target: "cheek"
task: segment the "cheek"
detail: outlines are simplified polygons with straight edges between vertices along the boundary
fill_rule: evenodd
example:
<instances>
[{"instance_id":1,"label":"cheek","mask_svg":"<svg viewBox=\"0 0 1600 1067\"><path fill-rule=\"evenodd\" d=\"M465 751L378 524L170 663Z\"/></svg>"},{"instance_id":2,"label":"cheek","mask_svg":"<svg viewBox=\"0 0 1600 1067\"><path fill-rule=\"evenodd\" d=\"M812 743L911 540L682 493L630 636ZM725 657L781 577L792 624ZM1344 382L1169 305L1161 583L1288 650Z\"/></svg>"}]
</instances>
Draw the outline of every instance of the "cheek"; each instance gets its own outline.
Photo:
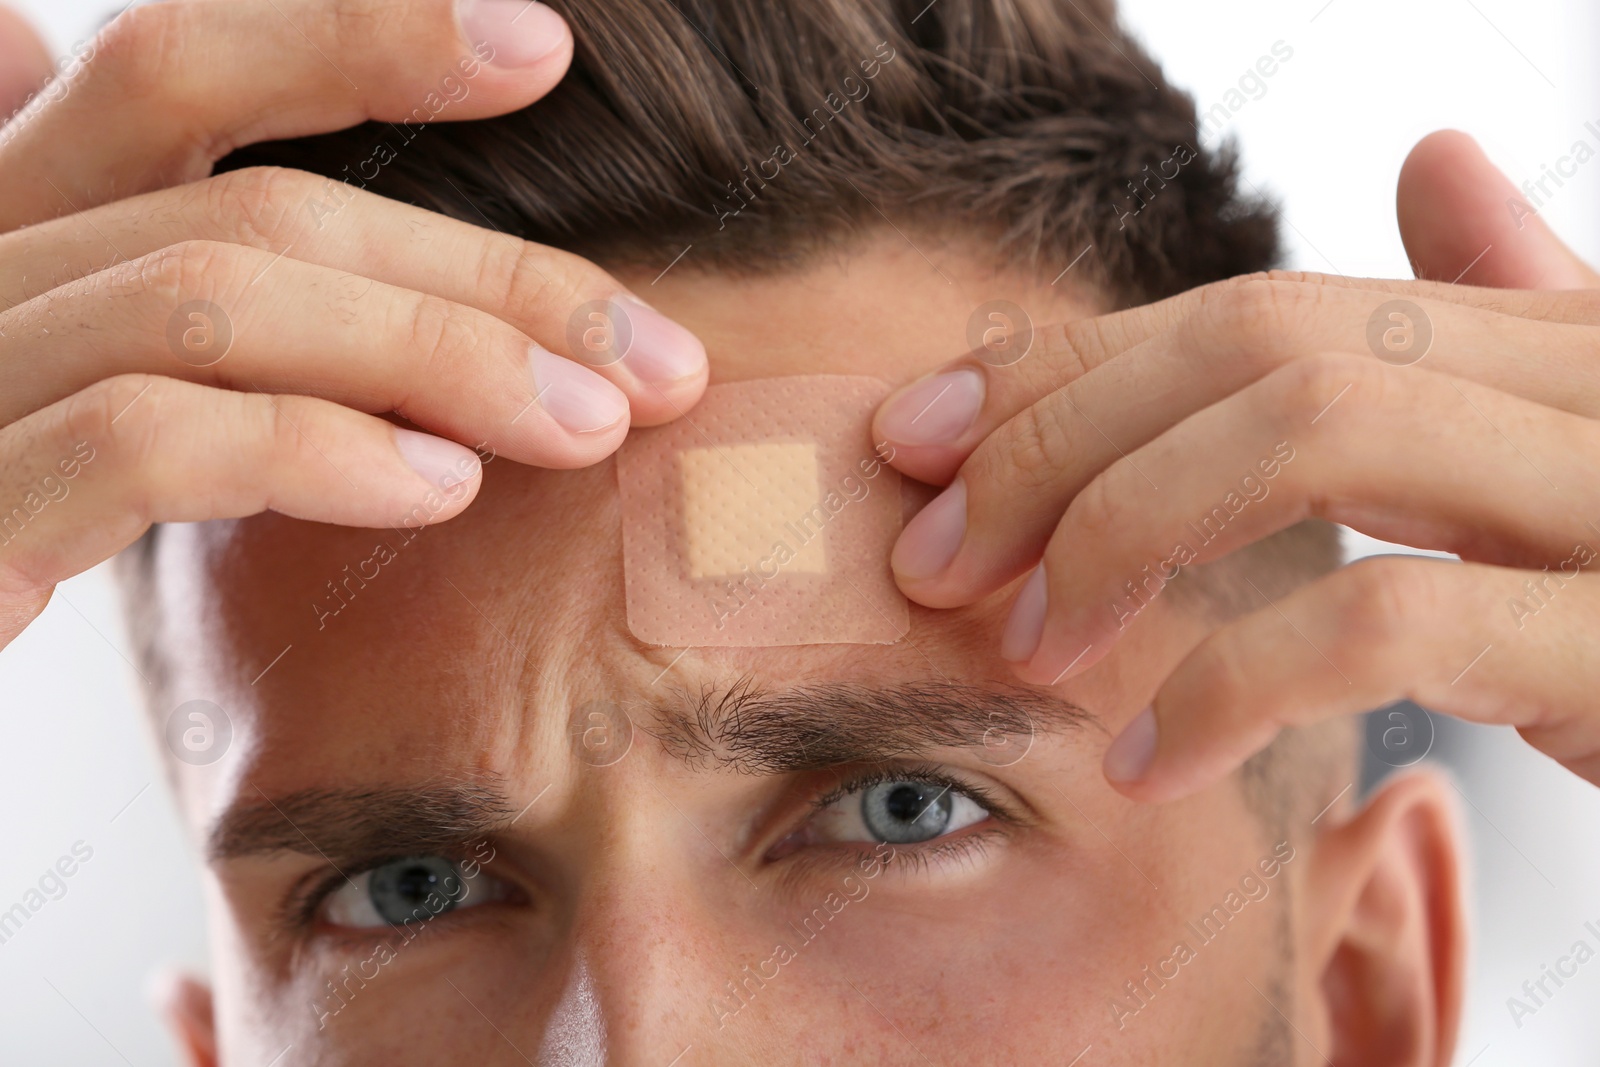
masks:
<instances>
[{"instance_id":1,"label":"cheek","mask_svg":"<svg viewBox=\"0 0 1600 1067\"><path fill-rule=\"evenodd\" d=\"M1055 862L1010 864L952 889L937 884L919 885L920 874L897 886L893 870L877 878L867 898L852 904L798 953L809 958L806 1000L814 1025L823 1025L838 1008L838 997L824 994L850 980L877 1011L860 1020L858 1034L877 1035L886 1016L938 1062L986 1062L993 1054L997 1035L1004 1034L1008 1053L1022 1063L1045 1055L1067 1063L1089 1039L1066 1052L1068 1042L1098 1026L1115 985L1110 963L1127 955L1118 932L1139 926L1139 914L1127 905L1127 894L1105 894L1115 902L1105 908L1091 903L1096 896L1058 855Z\"/></svg>"}]
</instances>

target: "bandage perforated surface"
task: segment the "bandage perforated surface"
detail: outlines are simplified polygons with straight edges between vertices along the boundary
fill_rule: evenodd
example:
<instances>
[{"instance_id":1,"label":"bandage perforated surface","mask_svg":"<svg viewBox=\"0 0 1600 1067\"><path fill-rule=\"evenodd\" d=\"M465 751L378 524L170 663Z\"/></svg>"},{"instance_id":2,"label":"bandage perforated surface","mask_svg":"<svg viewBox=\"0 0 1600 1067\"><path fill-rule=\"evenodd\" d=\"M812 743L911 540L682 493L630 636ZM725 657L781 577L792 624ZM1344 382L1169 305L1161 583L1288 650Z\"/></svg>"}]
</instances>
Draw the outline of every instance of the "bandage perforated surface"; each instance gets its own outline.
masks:
<instances>
[{"instance_id":1,"label":"bandage perforated surface","mask_svg":"<svg viewBox=\"0 0 1600 1067\"><path fill-rule=\"evenodd\" d=\"M627 616L631 632L646 643L671 646L759 646L826 643L893 643L909 629L908 605L894 583L887 559L902 522L899 475L875 454L870 437L871 415L890 389L886 383L866 377L820 375L766 379L712 386L687 417L661 427L632 431L616 459L623 521Z\"/></svg>"}]
</instances>

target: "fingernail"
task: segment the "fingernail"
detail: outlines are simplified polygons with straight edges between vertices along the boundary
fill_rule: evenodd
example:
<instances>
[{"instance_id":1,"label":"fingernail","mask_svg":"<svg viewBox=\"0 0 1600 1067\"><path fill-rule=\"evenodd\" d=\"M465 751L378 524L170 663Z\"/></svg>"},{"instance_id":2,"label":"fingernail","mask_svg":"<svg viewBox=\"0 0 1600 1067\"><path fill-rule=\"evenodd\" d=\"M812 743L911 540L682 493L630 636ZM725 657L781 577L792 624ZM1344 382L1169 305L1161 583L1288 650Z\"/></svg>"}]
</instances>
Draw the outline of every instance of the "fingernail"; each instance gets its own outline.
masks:
<instances>
[{"instance_id":1,"label":"fingernail","mask_svg":"<svg viewBox=\"0 0 1600 1067\"><path fill-rule=\"evenodd\" d=\"M555 421L570 433L583 434L610 428L628 415L628 401L620 390L593 371L535 345L530 351L530 365L538 402Z\"/></svg>"},{"instance_id":2,"label":"fingernail","mask_svg":"<svg viewBox=\"0 0 1600 1067\"><path fill-rule=\"evenodd\" d=\"M529 67L551 53L561 44L568 33L564 20L550 7L532 0L458 0L458 18L464 37L477 54L491 64L504 67ZM488 54L484 55L483 46L487 46Z\"/></svg>"},{"instance_id":3,"label":"fingernail","mask_svg":"<svg viewBox=\"0 0 1600 1067\"><path fill-rule=\"evenodd\" d=\"M879 436L891 442L908 446L942 445L954 443L974 424L983 405L985 394L984 375L973 369L964 369L936 375L909 387L885 403L878 413L876 424Z\"/></svg>"},{"instance_id":4,"label":"fingernail","mask_svg":"<svg viewBox=\"0 0 1600 1067\"><path fill-rule=\"evenodd\" d=\"M1114 782L1127 782L1136 780L1143 776L1155 754L1158 737L1158 727L1153 707L1147 707L1140 712L1107 749L1103 759L1103 771L1107 779Z\"/></svg>"},{"instance_id":5,"label":"fingernail","mask_svg":"<svg viewBox=\"0 0 1600 1067\"><path fill-rule=\"evenodd\" d=\"M625 366L640 380L660 385L691 378L704 373L707 363L705 347L693 333L635 298L623 297L614 302L631 326L631 341L623 360Z\"/></svg>"},{"instance_id":6,"label":"fingernail","mask_svg":"<svg viewBox=\"0 0 1600 1067\"><path fill-rule=\"evenodd\" d=\"M933 577L946 569L958 550L966 528L967 496L963 481L958 478L909 521L894 547L891 558L892 570L901 576L919 580Z\"/></svg>"},{"instance_id":7,"label":"fingernail","mask_svg":"<svg viewBox=\"0 0 1600 1067\"><path fill-rule=\"evenodd\" d=\"M1011 611L1002 637L1001 656L1008 661L1020 663L1031 659L1041 643L1047 605L1047 580L1042 562L1021 589Z\"/></svg>"},{"instance_id":8,"label":"fingernail","mask_svg":"<svg viewBox=\"0 0 1600 1067\"><path fill-rule=\"evenodd\" d=\"M402 457L413 470L432 486L438 489L451 489L475 476L482 463L473 450L457 443L440 437L399 427L393 427L396 446Z\"/></svg>"}]
</instances>

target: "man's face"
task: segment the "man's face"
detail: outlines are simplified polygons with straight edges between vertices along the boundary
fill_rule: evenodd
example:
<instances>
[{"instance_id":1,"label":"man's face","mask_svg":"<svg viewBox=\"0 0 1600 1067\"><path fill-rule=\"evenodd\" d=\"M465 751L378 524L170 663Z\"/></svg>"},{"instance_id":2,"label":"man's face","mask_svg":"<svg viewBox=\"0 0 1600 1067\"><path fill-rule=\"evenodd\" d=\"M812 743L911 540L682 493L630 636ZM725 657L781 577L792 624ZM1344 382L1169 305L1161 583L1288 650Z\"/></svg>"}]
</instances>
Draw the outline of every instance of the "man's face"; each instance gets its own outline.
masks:
<instances>
[{"instance_id":1,"label":"man's face","mask_svg":"<svg viewBox=\"0 0 1600 1067\"><path fill-rule=\"evenodd\" d=\"M481 495L462 517L415 535L317 526L276 517L163 530L158 564L174 703L205 698L226 709L235 734L224 760L179 770L185 808L207 852L218 1022L224 1062L336 1063L895 1063L1072 1062L1091 1045L1092 1064L1285 1062L1308 1050L1279 1043L1295 998L1288 905L1305 859L1268 833L1232 781L1178 804L1143 808L1114 794L1098 770L1103 749L1200 635L1199 623L1159 600L1106 662L1053 691L1020 687L996 651L1010 593L967 610L912 609L910 634L896 645L699 649L645 647L629 633L624 608L619 502L613 463L571 473L536 470L499 460L488 463ZM781 280L735 282L678 271L638 290L707 341L715 382L808 373L868 373L899 385L963 353L967 311L988 299L1012 299L1041 323L1081 317L1093 309L1063 290L981 271L956 253L921 243L939 268L895 238Z\"/></svg>"}]
</instances>

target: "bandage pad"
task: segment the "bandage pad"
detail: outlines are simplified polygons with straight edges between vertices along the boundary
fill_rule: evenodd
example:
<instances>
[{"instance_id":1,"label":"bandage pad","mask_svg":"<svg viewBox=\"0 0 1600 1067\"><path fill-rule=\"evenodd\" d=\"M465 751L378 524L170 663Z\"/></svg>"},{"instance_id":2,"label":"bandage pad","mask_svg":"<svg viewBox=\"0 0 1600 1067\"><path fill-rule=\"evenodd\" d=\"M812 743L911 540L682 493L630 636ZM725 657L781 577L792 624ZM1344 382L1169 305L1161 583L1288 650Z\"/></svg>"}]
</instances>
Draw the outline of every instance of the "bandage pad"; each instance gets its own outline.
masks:
<instances>
[{"instance_id":1,"label":"bandage pad","mask_svg":"<svg viewBox=\"0 0 1600 1067\"><path fill-rule=\"evenodd\" d=\"M887 560L902 523L900 477L875 454L870 437L871 415L890 390L886 383L867 377L819 375L765 379L712 386L686 417L664 426L632 431L616 457L623 523L627 615L630 631L643 642L667 646L763 646L832 643L888 644L900 639L909 627L908 604L894 583Z\"/></svg>"}]
</instances>

